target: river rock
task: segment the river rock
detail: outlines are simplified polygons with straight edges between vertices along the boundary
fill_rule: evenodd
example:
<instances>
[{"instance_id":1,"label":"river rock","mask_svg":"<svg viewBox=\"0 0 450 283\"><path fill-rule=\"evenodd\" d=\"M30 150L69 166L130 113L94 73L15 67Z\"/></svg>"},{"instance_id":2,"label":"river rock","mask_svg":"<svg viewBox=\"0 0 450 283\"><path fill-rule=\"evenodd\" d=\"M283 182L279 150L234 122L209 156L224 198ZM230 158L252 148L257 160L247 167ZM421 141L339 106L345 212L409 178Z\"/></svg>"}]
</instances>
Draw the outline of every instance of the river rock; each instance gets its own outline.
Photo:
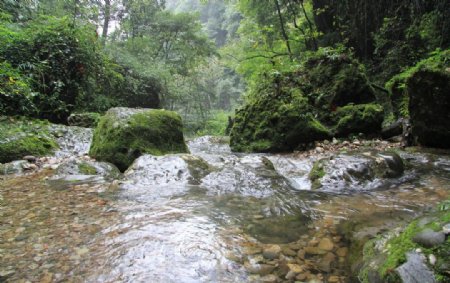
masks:
<instances>
[{"instance_id":1,"label":"river rock","mask_svg":"<svg viewBox=\"0 0 450 283\"><path fill-rule=\"evenodd\" d=\"M287 247L285 247L282 249L282 253L285 255L290 256L296 256L297 254L297 252Z\"/></svg>"},{"instance_id":2,"label":"river rock","mask_svg":"<svg viewBox=\"0 0 450 283\"><path fill-rule=\"evenodd\" d=\"M322 238L319 243L318 248L325 251L332 251L334 249L334 245L332 240L328 238Z\"/></svg>"},{"instance_id":3,"label":"river rock","mask_svg":"<svg viewBox=\"0 0 450 283\"><path fill-rule=\"evenodd\" d=\"M183 135L181 117L175 112L163 110L147 109L112 108L100 120L98 125L95 130L91 147L89 153L94 158L115 164L121 171L125 171L132 163L135 159L144 154L161 155L169 153L184 153L188 151Z\"/></svg>"},{"instance_id":4,"label":"river rock","mask_svg":"<svg viewBox=\"0 0 450 283\"><path fill-rule=\"evenodd\" d=\"M306 254L315 255L322 255L327 253L326 251L321 249L318 247L305 247L305 249L304 249L306 253Z\"/></svg>"},{"instance_id":5,"label":"river rock","mask_svg":"<svg viewBox=\"0 0 450 283\"><path fill-rule=\"evenodd\" d=\"M337 249L336 254L340 257L346 257L348 253L348 249L347 247L344 247Z\"/></svg>"},{"instance_id":6,"label":"river rock","mask_svg":"<svg viewBox=\"0 0 450 283\"><path fill-rule=\"evenodd\" d=\"M269 274L269 275L264 276L260 278L259 282L270 283L275 283L279 281L279 280L278 276L277 276L273 274Z\"/></svg>"},{"instance_id":7,"label":"river rock","mask_svg":"<svg viewBox=\"0 0 450 283\"><path fill-rule=\"evenodd\" d=\"M292 272L296 274L303 272L304 270L301 265L295 264L287 264L288 267L290 272Z\"/></svg>"},{"instance_id":8,"label":"river rock","mask_svg":"<svg viewBox=\"0 0 450 283\"><path fill-rule=\"evenodd\" d=\"M267 264L263 264L253 263L246 261L244 264L244 266L248 272L252 273L253 274L258 274L263 276L272 273L275 269L276 267L272 265Z\"/></svg>"},{"instance_id":9,"label":"river rock","mask_svg":"<svg viewBox=\"0 0 450 283\"><path fill-rule=\"evenodd\" d=\"M432 271L425 265L424 261L426 260L424 256L415 252L410 252L406 254L407 258L407 262L395 269L403 282L414 283L425 283L423 282L432 283L437 282Z\"/></svg>"},{"instance_id":10,"label":"river rock","mask_svg":"<svg viewBox=\"0 0 450 283\"><path fill-rule=\"evenodd\" d=\"M281 248L279 245L270 245L265 247L264 246L263 253L264 258L272 260L275 259L279 258L282 249Z\"/></svg>"},{"instance_id":11,"label":"river rock","mask_svg":"<svg viewBox=\"0 0 450 283\"><path fill-rule=\"evenodd\" d=\"M413 237L413 241L418 244L422 246L427 248L431 248L439 245L445 242L445 233L443 232L436 232L430 229L425 229L417 234Z\"/></svg>"}]
</instances>

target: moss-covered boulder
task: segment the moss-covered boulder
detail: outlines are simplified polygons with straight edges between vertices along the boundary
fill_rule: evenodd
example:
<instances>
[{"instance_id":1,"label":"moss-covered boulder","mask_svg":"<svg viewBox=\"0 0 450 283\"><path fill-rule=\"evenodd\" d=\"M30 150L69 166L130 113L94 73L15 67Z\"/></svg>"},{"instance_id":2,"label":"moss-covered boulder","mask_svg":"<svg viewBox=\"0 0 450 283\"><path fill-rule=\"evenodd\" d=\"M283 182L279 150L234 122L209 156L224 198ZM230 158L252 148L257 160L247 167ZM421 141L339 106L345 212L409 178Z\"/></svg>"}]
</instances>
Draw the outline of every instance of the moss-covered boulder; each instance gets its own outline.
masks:
<instances>
[{"instance_id":1,"label":"moss-covered boulder","mask_svg":"<svg viewBox=\"0 0 450 283\"><path fill-rule=\"evenodd\" d=\"M358 104L364 104L374 101L376 98L375 92L368 80L364 71L364 67L349 54L336 52L338 51L324 49L309 57L299 69L293 73L298 77L300 86L305 94L311 99L315 106L321 107L325 111L333 110L336 107L341 107L351 103Z\"/></svg>"},{"instance_id":2,"label":"moss-covered boulder","mask_svg":"<svg viewBox=\"0 0 450 283\"><path fill-rule=\"evenodd\" d=\"M181 117L176 113L171 111L150 109L112 108L100 120L98 125L94 132L93 139L89 154L96 159L109 162L114 164L122 171L126 170L132 163L135 159L143 154L161 155L169 153L183 153L188 151L183 135Z\"/></svg>"},{"instance_id":3,"label":"moss-covered boulder","mask_svg":"<svg viewBox=\"0 0 450 283\"><path fill-rule=\"evenodd\" d=\"M408 92L410 96L409 110L413 136L417 139L417 143L421 145L435 147L446 148L450 148L450 69L442 70L437 70L423 69L414 73L408 81Z\"/></svg>"},{"instance_id":4,"label":"moss-covered boulder","mask_svg":"<svg viewBox=\"0 0 450 283\"><path fill-rule=\"evenodd\" d=\"M74 113L69 116L67 120L67 122L69 126L76 126L88 128L92 128L96 127L98 123L101 116L99 113L88 112L86 113Z\"/></svg>"},{"instance_id":5,"label":"moss-covered boulder","mask_svg":"<svg viewBox=\"0 0 450 283\"><path fill-rule=\"evenodd\" d=\"M362 66L348 55L321 50L309 58L296 70L284 72L274 72L261 75L260 79L250 92L245 105L236 111L234 123L230 134L231 138L231 148L235 151L254 151L258 152L289 151L314 141L321 140L331 137L337 125L340 135L346 135L363 132L369 134L380 131L383 114L383 110L379 105L371 104L376 100L375 93L366 77Z\"/></svg>"},{"instance_id":6,"label":"moss-covered boulder","mask_svg":"<svg viewBox=\"0 0 450 283\"><path fill-rule=\"evenodd\" d=\"M375 134L379 133L381 131L381 127L383 120L383 109L380 105L374 104L363 104L359 105L349 105L339 108L336 112L336 136L344 136L348 135L352 133Z\"/></svg>"},{"instance_id":7,"label":"moss-covered boulder","mask_svg":"<svg viewBox=\"0 0 450 283\"><path fill-rule=\"evenodd\" d=\"M279 93L278 98L271 96L275 93L268 93L236 112L234 124L231 134L230 141L231 148L235 151L252 152L262 152L285 151L293 150L301 144L308 143L317 140L321 140L330 137L330 133L328 129L319 122L312 114L306 98L298 91L290 93Z\"/></svg>"},{"instance_id":8,"label":"moss-covered boulder","mask_svg":"<svg viewBox=\"0 0 450 283\"><path fill-rule=\"evenodd\" d=\"M450 148L450 142L450 105L450 50L437 52L431 57L420 62L416 65L393 77L386 85L390 92L392 102L397 118L404 117L409 117L411 122L412 132L416 144L433 147Z\"/></svg>"},{"instance_id":9,"label":"moss-covered boulder","mask_svg":"<svg viewBox=\"0 0 450 283\"><path fill-rule=\"evenodd\" d=\"M51 155L58 146L53 136L49 134L48 127L48 123L44 121L24 119L25 118L18 118L0 117L0 163L7 163L15 160L19 160L28 155L39 156Z\"/></svg>"}]
</instances>

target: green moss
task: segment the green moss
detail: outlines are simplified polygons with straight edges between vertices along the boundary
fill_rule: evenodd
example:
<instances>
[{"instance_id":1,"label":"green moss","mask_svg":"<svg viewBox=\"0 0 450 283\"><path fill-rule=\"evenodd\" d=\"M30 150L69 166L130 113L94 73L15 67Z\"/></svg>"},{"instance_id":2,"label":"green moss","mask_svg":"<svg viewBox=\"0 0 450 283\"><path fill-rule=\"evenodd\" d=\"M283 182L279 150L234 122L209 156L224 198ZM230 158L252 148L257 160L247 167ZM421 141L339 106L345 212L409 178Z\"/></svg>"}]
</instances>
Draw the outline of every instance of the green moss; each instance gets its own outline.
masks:
<instances>
[{"instance_id":1,"label":"green moss","mask_svg":"<svg viewBox=\"0 0 450 283\"><path fill-rule=\"evenodd\" d=\"M372 134L377 133L381 130L381 126L383 119L383 109L380 105L374 104L363 104L361 105L349 105L342 107L338 109L335 115L337 123L336 128L336 134L339 136L344 136L348 135L352 133L357 133Z\"/></svg>"},{"instance_id":2,"label":"green moss","mask_svg":"<svg viewBox=\"0 0 450 283\"><path fill-rule=\"evenodd\" d=\"M315 162L308 176L312 183L312 188L316 188L320 187L320 180L325 176L325 172L324 167L323 160L319 160Z\"/></svg>"},{"instance_id":3,"label":"green moss","mask_svg":"<svg viewBox=\"0 0 450 283\"><path fill-rule=\"evenodd\" d=\"M41 156L50 155L58 146L56 142L48 131L48 123L45 121L34 120L21 118L16 118L0 117L0 163L4 163L20 159L27 155Z\"/></svg>"},{"instance_id":4,"label":"green moss","mask_svg":"<svg viewBox=\"0 0 450 283\"><path fill-rule=\"evenodd\" d=\"M93 175L97 174L97 169L93 166L87 163L83 162L82 163L78 165L78 166L80 173L87 175Z\"/></svg>"},{"instance_id":5,"label":"green moss","mask_svg":"<svg viewBox=\"0 0 450 283\"><path fill-rule=\"evenodd\" d=\"M182 124L180 116L174 112L162 110L150 110L146 111L118 108L109 111L100 121L94 133L93 141L90 150L90 155L100 160L107 161L114 164L122 171L126 170L136 158L143 154L161 155L169 153L182 153L187 152L187 147L184 141L182 130ZM125 117L120 117L120 111L130 111L134 113Z\"/></svg>"},{"instance_id":6,"label":"green moss","mask_svg":"<svg viewBox=\"0 0 450 283\"><path fill-rule=\"evenodd\" d=\"M389 254L384 264L380 270L380 276L384 277L401 264L406 261L406 253L414 249L418 246L411 239L421 230L417 225L417 221L413 221L399 236L394 238L387 243L387 247L389 251Z\"/></svg>"}]
</instances>

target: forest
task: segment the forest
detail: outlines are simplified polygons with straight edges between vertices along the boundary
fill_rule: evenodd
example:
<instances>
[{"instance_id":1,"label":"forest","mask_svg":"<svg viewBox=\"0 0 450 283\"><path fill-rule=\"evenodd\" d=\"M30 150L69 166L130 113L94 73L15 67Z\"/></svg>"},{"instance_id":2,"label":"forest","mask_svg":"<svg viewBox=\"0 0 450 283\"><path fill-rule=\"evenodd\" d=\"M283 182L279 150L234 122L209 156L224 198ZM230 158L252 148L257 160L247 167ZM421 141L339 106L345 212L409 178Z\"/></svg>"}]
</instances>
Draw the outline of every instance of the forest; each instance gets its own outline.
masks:
<instances>
[{"instance_id":1,"label":"forest","mask_svg":"<svg viewBox=\"0 0 450 283\"><path fill-rule=\"evenodd\" d=\"M0 282L331 282L450 282L450 1L444 0L17 0L0 0Z\"/></svg>"}]
</instances>

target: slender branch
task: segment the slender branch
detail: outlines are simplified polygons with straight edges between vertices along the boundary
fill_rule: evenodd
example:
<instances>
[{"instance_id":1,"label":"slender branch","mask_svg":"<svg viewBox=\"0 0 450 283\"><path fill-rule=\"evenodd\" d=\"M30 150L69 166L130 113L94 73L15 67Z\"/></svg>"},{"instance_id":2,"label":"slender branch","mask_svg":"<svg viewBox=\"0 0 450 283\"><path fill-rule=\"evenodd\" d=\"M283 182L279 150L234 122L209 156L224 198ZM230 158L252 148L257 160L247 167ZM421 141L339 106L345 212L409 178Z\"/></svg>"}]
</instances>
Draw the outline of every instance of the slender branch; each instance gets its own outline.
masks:
<instances>
[{"instance_id":1,"label":"slender branch","mask_svg":"<svg viewBox=\"0 0 450 283\"><path fill-rule=\"evenodd\" d=\"M289 55L290 56L292 56L292 53L289 41L289 38L285 29L284 22L281 12L281 10L279 5L278 0L274 0L274 2L276 6L279 19L282 32L282 34L284 38Z\"/></svg>"},{"instance_id":2,"label":"slender branch","mask_svg":"<svg viewBox=\"0 0 450 283\"><path fill-rule=\"evenodd\" d=\"M301 0L299 1L303 11L303 13L310 29L311 37L313 41L315 50L319 49L318 48L318 45L316 40L313 34L313 30L314 31L312 23L307 14L304 4L303 0Z\"/></svg>"}]
</instances>

